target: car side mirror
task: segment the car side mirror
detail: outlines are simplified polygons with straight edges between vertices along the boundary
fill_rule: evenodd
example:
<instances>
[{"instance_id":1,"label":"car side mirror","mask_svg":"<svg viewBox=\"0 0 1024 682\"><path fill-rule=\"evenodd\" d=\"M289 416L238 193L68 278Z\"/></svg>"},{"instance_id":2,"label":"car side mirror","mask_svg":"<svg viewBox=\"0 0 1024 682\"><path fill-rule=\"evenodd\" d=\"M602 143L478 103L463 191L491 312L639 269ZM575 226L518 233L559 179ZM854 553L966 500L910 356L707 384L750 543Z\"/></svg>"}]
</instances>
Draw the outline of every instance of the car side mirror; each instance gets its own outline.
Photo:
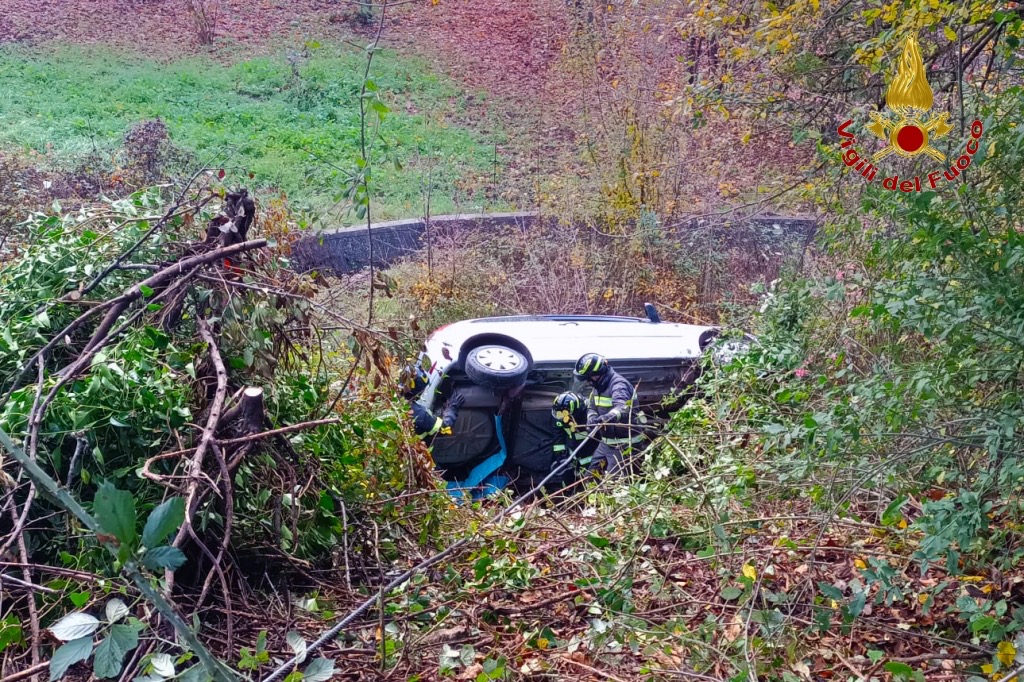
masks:
<instances>
[{"instance_id":1,"label":"car side mirror","mask_svg":"<svg viewBox=\"0 0 1024 682\"><path fill-rule=\"evenodd\" d=\"M653 304L645 301L644 306L645 312L650 322L656 324L661 322L660 316L658 312Z\"/></svg>"}]
</instances>

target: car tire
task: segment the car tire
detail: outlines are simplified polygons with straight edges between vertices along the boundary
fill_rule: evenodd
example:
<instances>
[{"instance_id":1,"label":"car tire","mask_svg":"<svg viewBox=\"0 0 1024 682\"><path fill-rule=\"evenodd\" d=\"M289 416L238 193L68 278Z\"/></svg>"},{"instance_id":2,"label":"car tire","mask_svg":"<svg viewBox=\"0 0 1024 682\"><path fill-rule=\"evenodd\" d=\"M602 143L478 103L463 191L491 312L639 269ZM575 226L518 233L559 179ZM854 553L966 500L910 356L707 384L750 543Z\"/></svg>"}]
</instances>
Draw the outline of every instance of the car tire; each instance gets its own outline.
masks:
<instances>
[{"instance_id":1,"label":"car tire","mask_svg":"<svg viewBox=\"0 0 1024 682\"><path fill-rule=\"evenodd\" d=\"M504 390L517 387L524 384L529 370L529 361L523 353L509 347L497 345L485 345L473 349L468 353L465 363L465 372L469 379L480 386L494 390Z\"/></svg>"}]
</instances>

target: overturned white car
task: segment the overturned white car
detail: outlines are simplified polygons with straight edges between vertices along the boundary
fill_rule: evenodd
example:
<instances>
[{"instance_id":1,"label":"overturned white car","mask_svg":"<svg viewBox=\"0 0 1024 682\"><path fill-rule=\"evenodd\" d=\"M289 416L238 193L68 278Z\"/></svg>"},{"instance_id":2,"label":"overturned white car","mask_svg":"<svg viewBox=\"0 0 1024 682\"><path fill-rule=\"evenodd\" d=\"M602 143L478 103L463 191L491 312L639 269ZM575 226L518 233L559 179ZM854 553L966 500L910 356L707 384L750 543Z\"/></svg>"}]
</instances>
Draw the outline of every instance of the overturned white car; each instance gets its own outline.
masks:
<instances>
[{"instance_id":1,"label":"overturned white car","mask_svg":"<svg viewBox=\"0 0 1024 682\"><path fill-rule=\"evenodd\" d=\"M635 385L641 407L649 414L663 416L681 405L701 371L703 357L708 353L721 362L744 350L750 340L720 341L718 327L661 322L653 306L647 305L647 318L580 315L544 315L483 318L454 323L436 330L426 341L424 365L429 367L429 384L418 400L429 409L436 409L441 401L457 392L466 398L451 435L437 437L433 445L434 461L452 488L476 489L479 494L511 482L528 486L551 470L553 444L558 436L551 414L552 401L560 392L574 389L586 397L590 392L573 378L573 366L583 354L593 352L605 356L613 368Z\"/></svg>"}]
</instances>

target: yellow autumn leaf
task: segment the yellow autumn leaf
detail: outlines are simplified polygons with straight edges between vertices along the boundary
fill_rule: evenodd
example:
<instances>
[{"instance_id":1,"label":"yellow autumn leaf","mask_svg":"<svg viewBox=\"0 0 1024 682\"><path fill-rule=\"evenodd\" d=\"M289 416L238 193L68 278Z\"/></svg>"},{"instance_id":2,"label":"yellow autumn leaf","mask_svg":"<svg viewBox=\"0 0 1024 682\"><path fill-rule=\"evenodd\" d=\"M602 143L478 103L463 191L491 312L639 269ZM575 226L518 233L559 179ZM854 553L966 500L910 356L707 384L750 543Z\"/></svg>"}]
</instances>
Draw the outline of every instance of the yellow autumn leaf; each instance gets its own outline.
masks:
<instances>
[{"instance_id":1,"label":"yellow autumn leaf","mask_svg":"<svg viewBox=\"0 0 1024 682\"><path fill-rule=\"evenodd\" d=\"M749 142L751 138L751 132L747 131L740 140L744 144L750 143Z\"/></svg>"},{"instance_id":2,"label":"yellow autumn leaf","mask_svg":"<svg viewBox=\"0 0 1024 682\"><path fill-rule=\"evenodd\" d=\"M952 30L949 26L945 26L943 30L944 30L944 34L949 41L953 42L957 42L957 36L956 32Z\"/></svg>"},{"instance_id":3,"label":"yellow autumn leaf","mask_svg":"<svg viewBox=\"0 0 1024 682\"><path fill-rule=\"evenodd\" d=\"M1015 661L1016 649L1012 642L1004 641L997 644L997 658L1003 666L1009 666Z\"/></svg>"},{"instance_id":4,"label":"yellow autumn leaf","mask_svg":"<svg viewBox=\"0 0 1024 682\"><path fill-rule=\"evenodd\" d=\"M819 11L820 7L820 0L810 0L811 2L812 7L815 12Z\"/></svg>"},{"instance_id":5,"label":"yellow autumn leaf","mask_svg":"<svg viewBox=\"0 0 1024 682\"><path fill-rule=\"evenodd\" d=\"M757 575L756 569L750 564L745 564L742 569L742 572L744 576L752 580L756 579Z\"/></svg>"},{"instance_id":6,"label":"yellow autumn leaf","mask_svg":"<svg viewBox=\"0 0 1024 682\"><path fill-rule=\"evenodd\" d=\"M866 569L867 567L866 563L861 559L858 558L854 560L854 564L856 568L861 569Z\"/></svg>"}]
</instances>

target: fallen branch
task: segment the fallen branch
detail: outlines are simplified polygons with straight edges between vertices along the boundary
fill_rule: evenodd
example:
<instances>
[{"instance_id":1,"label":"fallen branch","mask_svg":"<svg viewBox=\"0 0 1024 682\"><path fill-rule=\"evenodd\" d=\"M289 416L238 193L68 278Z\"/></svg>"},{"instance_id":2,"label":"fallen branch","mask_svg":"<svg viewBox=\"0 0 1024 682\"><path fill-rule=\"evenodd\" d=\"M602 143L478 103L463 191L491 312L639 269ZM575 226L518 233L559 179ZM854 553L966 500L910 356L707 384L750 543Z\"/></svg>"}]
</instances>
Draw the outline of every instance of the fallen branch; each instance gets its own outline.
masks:
<instances>
[{"instance_id":1,"label":"fallen branch","mask_svg":"<svg viewBox=\"0 0 1024 682\"><path fill-rule=\"evenodd\" d=\"M559 476L568 468L575 465L579 453L587 443L585 439L572 453L556 466L532 488L517 498L486 522L480 524L475 534L463 538L453 543L443 550L427 558L380 587L380 591L364 601L348 614L310 643L302 656L297 655L282 664L263 678L262 682L274 682L295 669L300 662L328 642L334 640L343 629L368 610L389 592L419 573L439 563L472 543L479 538L479 532L488 525L496 525L534 496L549 482ZM593 438L601 427L592 428L586 438Z\"/></svg>"},{"instance_id":2,"label":"fallen branch","mask_svg":"<svg viewBox=\"0 0 1024 682\"><path fill-rule=\"evenodd\" d=\"M174 278L213 262L221 261L232 256L252 250L265 247L268 242L264 239L257 239L214 250L184 259L163 269L146 279L133 285L117 297L108 302L112 307L81 354L84 358L101 341L115 321L129 305L145 296L144 292L163 288ZM60 376L70 372L71 368L82 364L80 359L59 371Z\"/></svg>"},{"instance_id":3,"label":"fallen branch","mask_svg":"<svg viewBox=\"0 0 1024 682\"><path fill-rule=\"evenodd\" d=\"M149 577L143 575L134 561L130 560L123 564L122 571L130 577L140 592L173 627L179 636L197 656L215 682L235 682L236 676L230 669L216 659L201 642L169 602L151 586ZM14 457L40 489L51 497L56 503L79 519L85 527L98 536L104 536L97 520L67 490L63 488L18 446L14 444L6 432L0 428L0 444ZM115 558L119 557L120 547L105 541L104 545Z\"/></svg>"},{"instance_id":4,"label":"fallen branch","mask_svg":"<svg viewBox=\"0 0 1024 682\"><path fill-rule=\"evenodd\" d=\"M34 676L45 671L49 668L50 662L48 661L32 666L23 670L12 673L3 678L5 682L16 682L23 679Z\"/></svg>"},{"instance_id":5,"label":"fallen branch","mask_svg":"<svg viewBox=\"0 0 1024 682\"><path fill-rule=\"evenodd\" d=\"M193 533L192 520L197 510L198 503L197 498L205 454L213 441L220 418L227 390L227 372L220 355L218 347L206 320L200 319L198 323L200 335L207 344L212 362L215 368L217 387L204 430L199 443L188 465L188 483L186 491L185 518L170 546L180 548L186 536ZM165 594L169 596L173 593L174 582L173 571L167 570L165 574Z\"/></svg>"}]
</instances>

